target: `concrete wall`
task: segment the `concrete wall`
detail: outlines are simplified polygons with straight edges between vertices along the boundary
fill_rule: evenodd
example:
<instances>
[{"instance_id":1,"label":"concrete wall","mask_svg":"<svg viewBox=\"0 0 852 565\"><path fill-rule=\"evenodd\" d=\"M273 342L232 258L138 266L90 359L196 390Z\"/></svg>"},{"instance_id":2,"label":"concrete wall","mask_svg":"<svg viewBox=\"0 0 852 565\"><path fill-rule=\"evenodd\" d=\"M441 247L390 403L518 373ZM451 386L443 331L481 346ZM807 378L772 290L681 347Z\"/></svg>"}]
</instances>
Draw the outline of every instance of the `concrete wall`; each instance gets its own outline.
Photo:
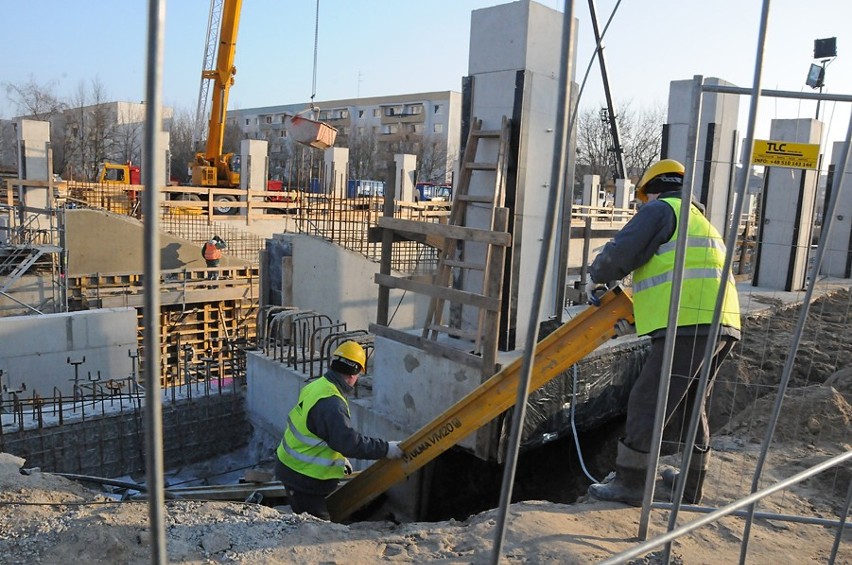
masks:
<instances>
[{"instance_id":1,"label":"concrete wall","mask_svg":"<svg viewBox=\"0 0 852 565\"><path fill-rule=\"evenodd\" d=\"M136 410L99 418L97 412L84 421L46 428L13 432L6 429L0 436L0 450L26 459L25 467L40 467L43 471L82 474L103 477L114 477L145 472L144 450L145 443L142 411ZM164 466L170 468L205 460L233 451L247 444L251 438L251 428L246 417L244 398L240 395L226 394L163 406ZM257 463L249 460L246 465Z\"/></svg>"},{"instance_id":2,"label":"concrete wall","mask_svg":"<svg viewBox=\"0 0 852 565\"><path fill-rule=\"evenodd\" d=\"M370 323L376 321L376 304L378 289L373 277L379 270L379 264L368 260L362 255L321 239L305 235L282 235L282 239L292 243L292 297L284 297L284 305L291 305L325 314L335 320L346 322L349 330L367 329ZM392 322L394 328L407 329L423 326L428 306L428 297L397 291L390 292L391 309L395 312Z\"/></svg>"},{"instance_id":3,"label":"concrete wall","mask_svg":"<svg viewBox=\"0 0 852 565\"><path fill-rule=\"evenodd\" d=\"M504 290L504 300L508 303L501 326L507 329L500 343L509 349L524 342L529 324L532 294L529 290L535 282L548 196L553 150L561 39L563 15L557 11L528 0L472 11L469 72L473 79L471 116L483 119L483 129L499 129L503 115L512 119L518 140L515 182L507 187L508 203L513 209L512 225L513 243L507 267L509 274ZM470 184L470 194L494 194L494 181L491 175L475 175ZM490 212L470 207L466 224L471 227L490 228ZM542 296L544 304L552 304L557 279L551 265ZM482 142L476 160L482 162L495 161L497 145ZM483 262L484 246L465 244L465 261ZM481 274L475 273L465 279L464 289L474 291L481 289ZM463 315L463 327L474 327L479 317L473 309L466 309ZM550 316L552 312L542 311L540 321Z\"/></svg>"},{"instance_id":4,"label":"concrete wall","mask_svg":"<svg viewBox=\"0 0 852 565\"><path fill-rule=\"evenodd\" d=\"M821 268L821 274L843 278L849 278L852 256L852 160L848 160L843 183L840 187L838 198ZM831 162L835 167L835 183L842 173L838 168L844 148L845 142L834 142L832 152Z\"/></svg>"},{"instance_id":5,"label":"concrete wall","mask_svg":"<svg viewBox=\"0 0 852 565\"><path fill-rule=\"evenodd\" d=\"M66 211L66 247L68 251L68 274L72 276L99 273L142 273L144 256L143 237L143 223L135 219L99 210L77 209ZM200 246L188 241L165 234L160 234L160 242L162 269L203 269L205 265ZM225 250L220 266L232 266L245 265L242 261L228 257ZM210 236L215 235L215 228L211 228Z\"/></svg>"},{"instance_id":6,"label":"concrete wall","mask_svg":"<svg viewBox=\"0 0 852 565\"><path fill-rule=\"evenodd\" d=\"M723 234L727 231L729 222L728 216L732 207L732 185L735 169L739 96L730 94L705 93L702 99L702 105L693 191L695 198L705 204L707 218ZM691 117L693 80L671 81L668 105L667 130L667 143L663 149L664 157L674 159L686 164L688 128ZM704 84L736 86L718 78L707 77Z\"/></svg>"},{"instance_id":7,"label":"concrete wall","mask_svg":"<svg viewBox=\"0 0 852 565\"><path fill-rule=\"evenodd\" d=\"M52 286L50 277L46 277L31 275L25 275L16 281L6 292L10 296L0 295L0 318L10 316L29 315L34 313L31 309L21 305L21 303L33 306L43 313L51 313L60 309L54 302L54 290ZM59 300L58 289L55 298Z\"/></svg>"},{"instance_id":8,"label":"concrete wall","mask_svg":"<svg viewBox=\"0 0 852 565\"><path fill-rule=\"evenodd\" d=\"M1 382L12 390L18 390L25 383L28 396L35 390L43 396L52 396L55 386L65 395L73 395L74 368L66 362L69 356L73 362L86 357L86 362L79 366L80 379L85 382L90 371L94 378L100 370L102 379L127 377L131 371L131 362L127 351L137 349L137 310L130 308L116 308L66 313L0 318L0 369L5 370Z\"/></svg>"}]
</instances>

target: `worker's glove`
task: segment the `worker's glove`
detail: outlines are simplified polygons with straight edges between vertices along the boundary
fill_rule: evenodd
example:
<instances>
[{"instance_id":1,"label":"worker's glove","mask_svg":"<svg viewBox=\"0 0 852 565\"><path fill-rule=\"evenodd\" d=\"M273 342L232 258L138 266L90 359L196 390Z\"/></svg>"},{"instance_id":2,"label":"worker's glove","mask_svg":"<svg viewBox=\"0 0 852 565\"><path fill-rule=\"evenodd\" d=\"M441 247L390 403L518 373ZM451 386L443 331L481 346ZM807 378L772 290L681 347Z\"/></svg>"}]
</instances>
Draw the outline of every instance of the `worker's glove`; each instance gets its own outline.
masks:
<instances>
[{"instance_id":1,"label":"worker's glove","mask_svg":"<svg viewBox=\"0 0 852 565\"><path fill-rule=\"evenodd\" d=\"M600 284L593 287L588 293L588 304L595 306L601 306L600 298L608 291L607 285Z\"/></svg>"},{"instance_id":2,"label":"worker's glove","mask_svg":"<svg viewBox=\"0 0 852 565\"><path fill-rule=\"evenodd\" d=\"M620 337L636 333L636 329L635 325L623 318L618 320L615 325L615 331L616 337Z\"/></svg>"},{"instance_id":3,"label":"worker's glove","mask_svg":"<svg viewBox=\"0 0 852 565\"><path fill-rule=\"evenodd\" d=\"M388 450L385 458L392 459L398 459L402 458L404 454L403 450L399 447L400 441L389 441L388 444Z\"/></svg>"},{"instance_id":4,"label":"worker's glove","mask_svg":"<svg viewBox=\"0 0 852 565\"><path fill-rule=\"evenodd\" d=\"M344 471L345 475L351 475L353 471L353 468L351 462L347 459L349 458L344 458Z\"/></svg>"}]
</instances>

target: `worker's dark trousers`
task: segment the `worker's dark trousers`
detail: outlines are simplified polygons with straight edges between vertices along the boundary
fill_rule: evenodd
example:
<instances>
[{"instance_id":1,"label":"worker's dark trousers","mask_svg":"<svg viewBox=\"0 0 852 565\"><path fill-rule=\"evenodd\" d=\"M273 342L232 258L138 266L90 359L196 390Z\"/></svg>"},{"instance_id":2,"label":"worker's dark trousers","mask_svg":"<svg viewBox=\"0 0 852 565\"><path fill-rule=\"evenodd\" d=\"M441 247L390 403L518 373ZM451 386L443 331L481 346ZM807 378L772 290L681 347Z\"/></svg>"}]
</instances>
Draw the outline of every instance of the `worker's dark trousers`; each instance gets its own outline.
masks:
<instances>
[{"instance_id":1,"label":"worker's dark trousers","mask_svg":"<svg viewBox=\"0 0 852 565\"><path fill-rule=\"evenodd\" d=\"M686 436L691 413L702 366L707 336L688 337L678 336L676 340L666 414L667 429L666 438L673 432L678 439ZM622 442L632 449L645 453L650 451L653 432L665 337L652 339L651 349L638 378L631 391L628 402L625 437ZM706 406L720 365L730 352L736 342L732 337L722 337L716 345L704 401L701 405L700 420L694 445L703 448L709 447L710 435ZM671 418L673 412L678 416L686 413L686 418L681 417Z\"/></svg>"},{"instance_id":2,"label":"worker's dark trousers","mask_svg":"<svg viewBox=\"0 0 852 565\"><path fill-rule=\"evenodd\" d=\"M220 260L205 260L207 268L215 268L219 266ZM207 275L207 280L217 280L219 277L219 271L209 271Z\"/></svg>"},{"instance_id":3,"label":"worker's dark trousers","mask_svg":"<svg viewBox=\"0 0 852 565\"><path fill-rule=\"evenodd\" d=\"M307 513L322 519L329 520L330 516L327 507L325 496L321 495L301 492L287 488L288 500L294 513Z\"/></svg>"}]
</instances>

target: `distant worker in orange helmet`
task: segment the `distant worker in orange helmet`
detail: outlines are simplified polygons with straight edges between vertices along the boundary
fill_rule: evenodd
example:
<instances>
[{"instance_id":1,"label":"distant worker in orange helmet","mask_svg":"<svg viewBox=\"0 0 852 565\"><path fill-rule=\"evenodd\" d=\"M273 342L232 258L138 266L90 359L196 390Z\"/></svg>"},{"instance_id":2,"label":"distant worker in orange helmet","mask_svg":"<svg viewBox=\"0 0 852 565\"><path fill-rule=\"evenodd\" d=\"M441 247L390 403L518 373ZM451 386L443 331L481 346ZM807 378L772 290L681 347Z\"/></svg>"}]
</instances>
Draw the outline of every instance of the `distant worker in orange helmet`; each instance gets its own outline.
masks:
<instances>
[{"instance_id":1,"label":"distant worker in orange helmet","mask_svg":"<svg viewBox=\"0 0 852 565\"><path fill-rule=\"evenodd\" d=\"M650 352L629 395L625 434L618 444L615 478L589 486L589 494L596 499L641 505L654 425L665 338L668 331L668 317L680 220L684 166L675 160L665 159L650 166L637 185L635 197L643 203L638 212L605 246L589 268L592 281L598 283L619 280L632 273L635 332L651 338ZM689 213L687 246L678 315L675 346L665 423L682 438L691 412L707 342L717 337L710 333L718 291L722 285L726 285L718 339L715 343L706 393L700 408L700 422L686 479L684 501L699 505L703 494L703 485L710 458L710 435L706 407L718 369L741 336L740 308L735 283L730 273L723 272L726 250L721 235L705 217L699 204L692 203ZM671 487L679 474L670 468L662 474L664 482ZM672 415L679 407L682 421L671 423ZM624 332L625 325L622 319L616 327Z\"/></svg>"},{"instance_id":2,"label":"distant worker in orange helmet","mask_svg":"<svg viewBox=\"0 0 852 565\"><path fill-rule=\"evenodd\" d=\"M206 262L207 268L214 268L218 267L222 256L222 250L227 248L227 243L216 234L202 246L202 255ZM219 270L209 270L207 277L208 280L215 280L219 278Z\"/></svg>"},{"instance_id":3,"label":"distant worker in orange helmet","mask_svg":"<svg viewBox=\"0 0 852 565\"><path fill-rule=\"evenodd\" d=\"M291 508L296 513L307 513L323 519L330 519L325 498L337 488L340 480L352 472L348 458L367 460L386 458L401 458L404 454L398 442L363 436L351 427L349 404L344 396L351 394L366 363L366 354L361 345L353 341L345 341L332 353L330 368L324 375L304 386L300 392L296 406L289 412L283 437L276 451L275 477L286 487Z\"/></svg>"}]
</instances>

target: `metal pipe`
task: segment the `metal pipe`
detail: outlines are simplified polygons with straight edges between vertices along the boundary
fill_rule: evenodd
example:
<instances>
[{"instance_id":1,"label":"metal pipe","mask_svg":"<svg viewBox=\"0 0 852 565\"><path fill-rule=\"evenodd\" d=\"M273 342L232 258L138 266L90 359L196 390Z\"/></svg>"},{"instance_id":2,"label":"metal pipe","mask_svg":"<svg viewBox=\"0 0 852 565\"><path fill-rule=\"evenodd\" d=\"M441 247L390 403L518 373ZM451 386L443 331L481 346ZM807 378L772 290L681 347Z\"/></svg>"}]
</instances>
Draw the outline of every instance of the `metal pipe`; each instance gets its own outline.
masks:
<instances>
[{"instance_id":1,"label":"metal pipe","mask_svg":"<svg viewBox=\"0 0 852 565\"><path fill-rule=\"evenodd\" d=\"M697 155L697 143L702 103L701 87L704 81L703 76L697 75L693 77L692 104L688 131L684 180L681 192L680 222L678 229L667 326L670 330L665 334L654 424L648 460L638 535L639 539L646 539L647 535L651 504L653 500L656 477L656 470L659 460L669 393L676 337L676 332L684 272L690 211L692 204L693 185Z\"/></svg>"},{"instance_id":2,"label":"metal pipe","mask_svg":"<svg viewBox=\"0 0 852 565\"><path fill-rule=\"evenodd\" d=\"M615 565L623 563L630 559L644 554L650 550L668 543L684 534L688 533L719 519L730 515L735 511L756 501L820 473L847 460L852 459L852 450L849 450L803 471L791 477L725 506L694 521L640 544L600 562L599 565Z\"/></svg>"},{"instance_id":3,"label":"metal pipe","mask_svg":"<svg viewBox=\"0 0 852 565\"><path fill-rule=\"evenodd\" d=\"M845 102L852 102L852 95L845 94L819 93L792 91L785 91L769 89L761 89L759 93L761 97L786 98L808 100L815 100ZM730 94L749 95L753 94L753 89L742 87L738 87L723 85L708 85L703 86L703 92L713 92L725 94Z\"/></svg>"},{"instance_id":4,"label":"metal pipe","mask_svg":"<svg viewBox=\"0 0 852 565\"><path fill-rule=\"evenodd\" d=\"M165 0L149 0L148 9L146 89L145 98L145 126L143 144L143 161L147 164L143 191L144 244L144 337L146 361L144 368L146 388L146 479L149 521L151 536L151 562L155 564L165 564L167 559L164 519L164 481L163 474L162 409L160 395L161 370L160 329L159 324L160 302L159 290L160 274L160 248L158 202L159 189L158 184L163 177L163 161L160 149L162 122L162 84L163 40L165 25Z\"/></svg>"},{"instance_id":5,"label":"metal pipe","mask_svg":"<svg viewBox=\"0 0 852 565\"><path fill-rule=\"evenodd\" d=\"M755 517L759 519L821 526L826 527L850 527L840 520L836 520L806 516L784 514L768 512L755 512ZM681 511L706 514L718 510L714 507L693 505L686 504L681 506ZM662 510L667 510L673 507L673 503L659 502L654 502L651 508ZM744 517L749 514L746 510L730 512L729 516Z\"/></svg>"},{"instance_id":6,"label":"metal pipe","mask_svg":"<svg viewBox=\"0 0 852 565\"><path fill-rule=\"evenodd\" d=\"M539 327L538 318L541 308L544 282L546 278L553 236L558 197L562 188L567 157L564 151L569 130L569 113L571 82L573 74L574 44L575 29L573 0L565 0L562 27L560 69L556 110L556 123L554 145L548 201L537 272L530 309L529 325L525 343L523 363L518 385L506 462L504 469L492 557L492 563L499 563L503 547L508 509L510 502L521 437L521 429L525 416Z\"/></svg>"},{"instance_id":7,"label":"metal pipe","mask_svg":"<svg viewBox=\"0 0 852 565\"><path fill-rule=\"evenodd\" d=\"M820 269L827 245L828 238L835 216L835 210L849 158L852 135L852 114L850 119L847 131L845 147L838 165L840 174L835 177L828 208L824 215L824 221L817 246L817 250L812 272L807 283L802 305L782 372L776 399L763 442L752 480L752 492L756 491L768 452L778 421L786 390L792 375L796 355L799 348L813 297L816 280ZM750 530L753 519L749 518L746 523L740 557L740 562L744 564L747 551ZM753 505L749 512L755 511Z\"/></svg>"},{"instance_id":8,"label":"metal pipe","mask_svg":"<svg viewBox=\"0 0 852 565\"><path fill-rule=\"evenodd\" d=\"M837 552L838 552L844 529L852 503L852 481L850 481L847 493L846 501L842 516L840 517L837 534L833 543L831 555L829 560L829 564L832 565L835 563Z\"/></svg>"}]
</instances>

